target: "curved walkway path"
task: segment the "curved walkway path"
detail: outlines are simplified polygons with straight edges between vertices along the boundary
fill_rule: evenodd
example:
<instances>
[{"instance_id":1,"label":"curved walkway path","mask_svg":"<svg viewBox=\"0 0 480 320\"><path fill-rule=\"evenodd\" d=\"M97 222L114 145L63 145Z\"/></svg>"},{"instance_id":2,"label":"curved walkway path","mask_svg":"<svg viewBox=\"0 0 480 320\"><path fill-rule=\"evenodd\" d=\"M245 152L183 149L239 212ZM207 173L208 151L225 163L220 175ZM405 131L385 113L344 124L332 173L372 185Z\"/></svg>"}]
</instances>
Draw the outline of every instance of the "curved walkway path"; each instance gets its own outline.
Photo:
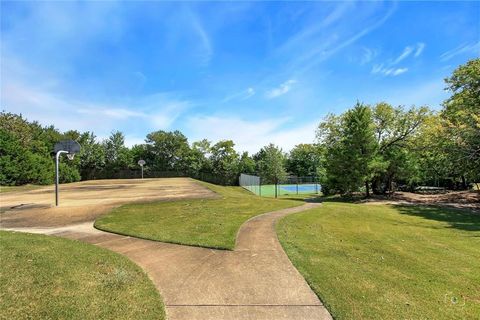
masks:
<instances>
[{"instance_id":1,"label":"curved walkway path","mask_svg":"<svg viewBox=\"0 0 480 320\"><path fill-rule=\"evenodd\" d=\"M89 222L56 228L16 228L17 231L35 232L75 239L94 244L125 255L142 267L150 277L162 295L165 305L168 319L172 320L183 319L187 320L220 319L290 319L294 320L309 319L333 319L303 278L290 262L279 242L274 227L278 219L289 214L307 210L320 204L307 203L301 206L267 213L253 218L244 223L238 233L235 251L218 250L172 244L146 240L104 232L93 228L93 222Z\"/></svg>"}]
</instances>

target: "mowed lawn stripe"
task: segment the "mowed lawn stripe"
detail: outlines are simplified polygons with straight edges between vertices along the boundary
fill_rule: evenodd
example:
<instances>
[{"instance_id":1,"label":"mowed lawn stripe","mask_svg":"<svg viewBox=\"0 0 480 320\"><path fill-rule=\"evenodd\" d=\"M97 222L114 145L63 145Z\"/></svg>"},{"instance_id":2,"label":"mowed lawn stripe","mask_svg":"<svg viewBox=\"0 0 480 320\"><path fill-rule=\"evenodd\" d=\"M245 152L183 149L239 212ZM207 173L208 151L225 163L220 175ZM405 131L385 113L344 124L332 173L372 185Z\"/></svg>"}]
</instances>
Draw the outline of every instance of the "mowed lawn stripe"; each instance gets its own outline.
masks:
<instances>
[{"instance_id":1,"label":"mowed lawn stripe","mask_svg":"<svg viewBox=\"0 0 480 320\"><path fill-rule=\"evenodd\" d=\"M290 259L307 280L336 319L477 319L480 314L480 215L452 209L412 206L369 205L338 203L324 203L322 207L286 217L276 226L279 238Z\"/></svg>"},{"instance_id":2,"label":"mowed lawn stripe","mask_svg":"<svg viewBox=\"0 0 480 320\"><path fill-rule=\"evenodd\" d=\"M176 201L164 201L145 203L128 204L114 209L109 213L95 220L95 227L101 230L147 239L173 243L222 249L233 249L235 245L236 235L241 225L250 218L257 215L280 209L302 205L304 201L297 201L289 199L275 199L259 197L239 187L226 187L198 182L219 194L219 199L200 199Z\"/></svg>"}]
</instances>

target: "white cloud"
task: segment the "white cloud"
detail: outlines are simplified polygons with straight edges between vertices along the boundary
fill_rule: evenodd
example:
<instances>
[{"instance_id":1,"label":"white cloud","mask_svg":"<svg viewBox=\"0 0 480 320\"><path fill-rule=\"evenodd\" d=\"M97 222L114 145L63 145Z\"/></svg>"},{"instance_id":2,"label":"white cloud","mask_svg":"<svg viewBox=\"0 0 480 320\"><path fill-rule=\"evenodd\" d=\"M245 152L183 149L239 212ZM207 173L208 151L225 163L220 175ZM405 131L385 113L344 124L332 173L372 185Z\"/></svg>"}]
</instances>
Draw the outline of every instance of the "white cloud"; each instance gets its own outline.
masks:
<instances>
[{"instance_id":1,"label":"white cloud","mask_svg":"<svg viewBox=\"0 0 480 320\"><path fill-rule=\"evenodd\" d=\"M412 53L414 49L412 47L408 46L406 47L405 47L402 53L393 61L391 65L395 65L399 63L405 59Z\"/></svg>"},{"instance_id":2,"label":"white cloud","mask_svg":"<svg viewBox=\"0 0 480 320\"><path fill-rule=\"evenodd\" d=\"M371 72L373 74L381 74L385 76L397 76L404 73L408 71L408 68L398 68L384 67L383 63L379 65L374 65Z\"/></svg>"},{"instance_id":3,"label":"white cloud","mask_svg":"<svg viewBox=\"0 0 480 320\"><path fill-rule=\"evenodd\" d=\"M480 41L476 43L464 44L463 44L455 48L444 53L440 56L440 60L445 61L447 61L458 55L466 53L468 53L473 52L480 56Z\"/></svg>"},{"instance_id":4,"label":"white cloud","mask_svg":"<svg viewBox=\"0 0 480 320\"><path fill-rule=\"evenodd\" d=\"M364 47L362 49L362 56L360 59L360 64L362 65L366 64L370 62L376 57L378 53L377 50Z\"/></svg>"},{"instance_id":5,"label":"white cloud","mask_svg":"<svg viewBox=\"0 0 480 320\"><path fill-rule=\"evenodd\" d=\"M415 58L421 55L425 47L425 43L417 43L416 45L406 46L398 57L385 63L377 64L372 67L371 74L381 74L385 76L397 76L407 72L409 69L406 67L396 67L396 65L413 55Z\"/></svg>"},{"instance_id":6,"label":"white cloud","mask_svg":"<svg viewBox=\"0 0 480 320\"><path fill-rule=\"evenodd\" d=\"M279 87L269 90L265 93L265 97L268 99L272 99L280 96L285 94L290 91L293 85L294 84L298 81L291 79L281 84Z\"/></svg>"},{"instance_id":7,"label":"white cloud","mask_svg":"<svg viewBox=\"0 0 480 320\"><path fill-rule=\"evenodd\" d=\"M186 123L189 130L188 135L191 141L194 141L206 138L214 142L221 140L228 139L233 140L236 145L236 150L241 151L247 151L252 154L257 152L264 146L270 143L273 143L281 147L284 151L288 151L297 144L302 143L313 143L315 139L315 131L318 125L319 121L310 122L300 125L292 127L287 127L289 119L285 118L277 118L265 120L260 120L248 121L238 117L204 116L195 116L187 119Z\"/></svg>"},{"instance_id":8,"label":"white cloud","mask_svg":"<svg viewBox=\"0 0 480 320\"><path fill-rule=\"evenodd\" d=\"M426 43L418 43L417 46L414 56L415 58L421 55L426 45L424 44Z\"/></svg>"},{"instance_id":9,"label":"white cloud","mask_svg":"<svg viewBox=\"0 0 480 320\"><path fill-rule=\"evenodd\" d=\"M175 100L164 94L159 94L138 98L136 105L132 106L124 106L80 100L58 94L53 91L17 82L11 82L7 84L2 83L1 90L1 105L9 112L20 113L30 120L35 120L44 125L53 125L63 131L73 129L81 131L93 131L100 136L104 136L113 130L123 130L135 127L146 130L168 129L182 112L191 106L188 101Z\"/></svg>"},{"instance_id":10,"label":"white cloud","mask_svg":"<svg viewBox=\"0 0 480 320\"><path fill-rule=\"evenodd\" d=\"M300 74L307 71L333 55L340 50L349 46L379 27L388 20L395 11L398 5L394 2L384 16L376 19L361 30L357 31L353 34L341 35L337 30L333 29L328 32L323 28L318 28L318 25L301 32L301 37L295 36L279 49L283 52L286 48L290 49L295 57L289 64L290 69L296 74ZM355 5L350 8L354 9ZM328 37L324 36L328 33Z\"/></svg>"},{"instance_id":11,"label":"white cloud","mask_svg":"<svg viewBox=\"0 0 480 320\"><path fill-rule=\"evenodd\" d=\"M233 95L228 96L222 100L222 103L225 103L229 101L238 99L239 100L245 100L253 96L256 92L254 88L252 87L250 87L246 89L237 93L231 94Z\"/></svg>"},{"instance_id":12,"label":"white cloud","mask_svg":"<svg viewBox=\"0 0 480 320\"><path fill-rule=\"evenodd\" d=\"M200 59L202 65L207 66L210 62L211 58L213 54L213 49L211 41L209 36L199 18L192 10L188 9L188 13L192 28L199 40L200 48L201 48L200 53Z\"/></svg>"},{"instance_id":13,"label":"white cloud","mask_svg":"<svg viewBox=\"0 0 480 320\"><path fill-rule=\"evenodd\" d=\"M102 107L97 106L93 107L83 108L81 107L75 111L81 114L100 116L101 115L109 118L120 119L125 119L133 117L145 117L144 113L133 111L126 109L120 108L116 108ZM79 105L83 105L80 102Z\"/></svg>"},{"instance_id":14,"label":"white cloud","mask_svg":"<svg viewBox=\"0 0 480 320\"><path fill-rule=\"evenodd\" d=\"M408 71L408 68L399 68L395 69L392 73L393 76L396 76L404 73Z\"/></svg>"},{"instance_id":15,"label":"white cloud","mask_svg":"<svg viewBox=\"0 0 480 320\"><path fill-rule=\"evenodd\" d=\"M254 95L255 93L255 92L254 88L251 87L247 89L246 92L247 93L246 98L248 98Z\"/></svg>"}]
</instances>

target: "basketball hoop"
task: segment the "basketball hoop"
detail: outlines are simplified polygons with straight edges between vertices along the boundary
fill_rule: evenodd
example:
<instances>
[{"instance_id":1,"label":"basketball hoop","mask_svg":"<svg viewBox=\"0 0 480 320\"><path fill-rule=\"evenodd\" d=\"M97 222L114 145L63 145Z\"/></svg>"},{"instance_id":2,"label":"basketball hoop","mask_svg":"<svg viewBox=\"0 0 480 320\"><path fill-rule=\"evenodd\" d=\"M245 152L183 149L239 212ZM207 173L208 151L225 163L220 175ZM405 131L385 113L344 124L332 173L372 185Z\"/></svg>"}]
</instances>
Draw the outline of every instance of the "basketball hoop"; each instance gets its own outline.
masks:
<instances>
[{"instance_id":1,"label":"basketball hoop","mask_svg":"<svg viewBox=\"0 0 480 320\"><path fill-rule=\"evenodd\" d=\"M141 177L143 180L143 166L147 163L142 159L141 158L138 162L138 163L141 167Z\"/></svg>"},{"instance_id":2,"label":"basketball hoop","mask_svg":"<svg viewBox=\"0 0 480 320\"><path fill-rule=\"evenodd\" d=\"M62 154L66 154L69 160L73 160L76 153L80 152L80 147L79 143L73 140L64 140L55 144L54 148L55 156L55 178L56 182L55 189L55 202L57 207L59 203L58 189L59 181L59 159Z\"/></svg>"}]
</instances>

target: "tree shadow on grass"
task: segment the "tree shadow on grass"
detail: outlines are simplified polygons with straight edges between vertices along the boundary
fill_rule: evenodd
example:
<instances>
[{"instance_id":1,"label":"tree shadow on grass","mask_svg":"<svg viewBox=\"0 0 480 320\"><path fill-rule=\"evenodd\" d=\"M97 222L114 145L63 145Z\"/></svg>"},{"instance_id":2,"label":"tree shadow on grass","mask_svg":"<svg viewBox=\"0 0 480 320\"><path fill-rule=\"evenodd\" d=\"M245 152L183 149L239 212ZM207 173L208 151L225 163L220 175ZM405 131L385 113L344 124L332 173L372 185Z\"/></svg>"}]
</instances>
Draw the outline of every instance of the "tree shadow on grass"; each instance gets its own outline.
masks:
<instances>
[{"instance_id":1,"label":"tree shadow on grass","mask_svg":"<svg viewBox=\"0 0 480 320\"><path fill-rule=\"evenodd\" d=\"M298 201L303 202L318 203L322 202L322 197L320 196L282 196L277 199L286 200Z\"/></svg>"},{"instance_id":2,"label":"tree shadow on grass","mask_svg":"<svg viewBox=\"0 0 480 320\"><path fill-rule=\"evenodd\" d=\"M321 196L317 199L321 202L328 202L349 203L362 203L363 200L365 200L365 196L361 195L354 194L352 195L340 195L336 194L338 195Z\"/></svg>"},{"instance_id":3,"label":"tree shadow on grass","mask_svg":"<svg viewBox=\"0 0 480 320\"><path fill-rule=\"evenodd\" d=\"M430 206L409 205L393 205L398 210L400 214L404 214L414 216L421 217L425 219L448 223L448 227L466 231L480 231L480 214L470 211L458 209Z\"/></svg>"}]
</instances>

